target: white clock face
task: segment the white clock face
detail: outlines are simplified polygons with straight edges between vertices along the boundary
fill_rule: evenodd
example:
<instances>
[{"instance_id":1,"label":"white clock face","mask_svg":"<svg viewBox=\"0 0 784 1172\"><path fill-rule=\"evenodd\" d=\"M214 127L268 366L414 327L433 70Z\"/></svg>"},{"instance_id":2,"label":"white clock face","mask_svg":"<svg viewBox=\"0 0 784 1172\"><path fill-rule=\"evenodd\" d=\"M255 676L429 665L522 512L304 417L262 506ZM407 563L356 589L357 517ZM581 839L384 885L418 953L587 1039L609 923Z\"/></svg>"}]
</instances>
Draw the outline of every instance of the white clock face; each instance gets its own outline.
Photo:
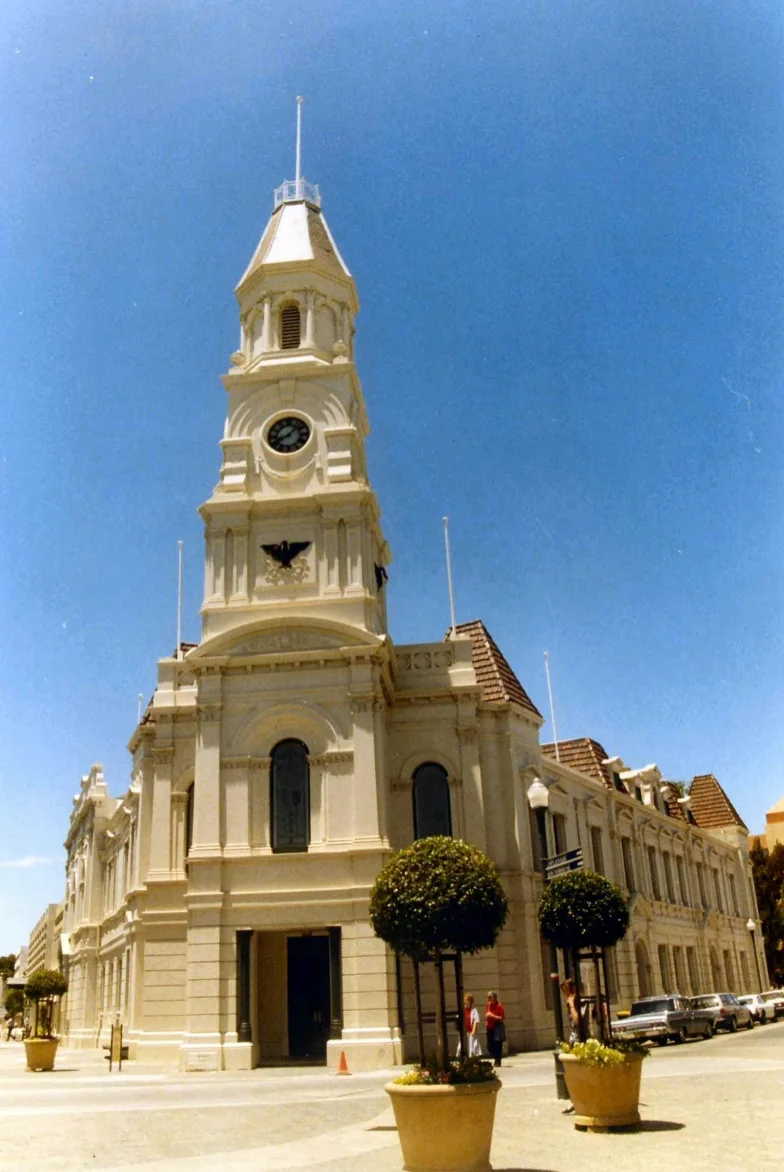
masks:
<instances>
[{"instance_id":1,"label":"white clock face","mask_svg":"<svg viewBox=\"0 0 784 1172\"><path fill-rule=\"evenodd\" d=\"M276 421L269 429L267 435L267 442L275 451L286 454L298 451L306 444L310 436L310 430L308 424L303 420L297 417L285 417Z\"/></svg>"}]
</instances>

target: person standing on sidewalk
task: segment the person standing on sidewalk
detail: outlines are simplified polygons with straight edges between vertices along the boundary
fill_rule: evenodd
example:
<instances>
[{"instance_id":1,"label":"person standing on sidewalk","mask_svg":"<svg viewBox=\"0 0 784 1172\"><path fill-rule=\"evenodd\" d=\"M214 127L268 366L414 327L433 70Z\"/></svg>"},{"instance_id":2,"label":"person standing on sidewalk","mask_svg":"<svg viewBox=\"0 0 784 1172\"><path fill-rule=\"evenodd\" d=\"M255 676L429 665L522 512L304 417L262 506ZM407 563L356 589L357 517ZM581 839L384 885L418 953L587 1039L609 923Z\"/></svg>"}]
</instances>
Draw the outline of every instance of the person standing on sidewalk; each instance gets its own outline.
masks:
<instances>
[{"instance_id":1,"label":"person standing on sidewalk","mask_svg":"<svg viewBox=\"0 0 784 1172\"><path fill-rule=\"evenodd\" d=\"M495 991L489 991L485 1014L486 1014L486 1030L488 1051L494 1061L495 1068L501 1066L503 1044L506 1039L505 1020L505 1013L503 1005L498 999Z\"/></svg>"}]
</instances>

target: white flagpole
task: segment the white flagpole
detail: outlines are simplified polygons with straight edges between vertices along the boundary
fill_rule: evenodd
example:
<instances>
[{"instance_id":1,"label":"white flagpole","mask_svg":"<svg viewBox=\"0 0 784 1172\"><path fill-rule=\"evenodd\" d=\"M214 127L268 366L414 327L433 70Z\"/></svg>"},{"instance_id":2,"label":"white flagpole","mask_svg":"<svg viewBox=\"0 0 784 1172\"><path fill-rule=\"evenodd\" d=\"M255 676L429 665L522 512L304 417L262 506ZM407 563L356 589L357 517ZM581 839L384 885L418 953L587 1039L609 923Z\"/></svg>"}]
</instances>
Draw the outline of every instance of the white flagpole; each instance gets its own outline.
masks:
<instances>
[{"instance_id":1,"label":"white flagpole","mask_svg":"<svg viewBox=\"0 0 784 1172\"><path fill-rule=\"evenodd\" d=\"M448 516L443 517L447 573L451 621L451 639L456 638L456 632L455 611L451 559L448 524Z\"/></svg>"},{"instance_id":2,"label":"white flagpole","mask_svg":"<svg viewBox=\"0 0 784 1172\"><path fill-rule=\"evenodd\" d=\"M300 195L301 169L301 115L303 96L297 96L297 119L296 142L296 162L295 171L296 193L298 199Z\"/></svg>"},{"instance_id":3,"label":"white flagpole","mask_svg":"<svg viewBox=\"0 0 784 1172\"><path fill-rule=\"evenodd\" d=\"M549 653L545 651L544 656L547 684L553 729L553 735L556 759L560 763L560 757L554 706L553 694L551 684L549 661Z\"/></svg>"},{"instance_id":4,"label":"white flagpole","mask_svg":"<svg viewBox=\"0 0 784 1172\"><path fill-rule=\"evenodd\" d=\"M182 658L181 645L182 602L183 562L183 541L178 539L178 582L177 605L177 632L176 657L178 660Z\"/></svg>"}]
</instances>

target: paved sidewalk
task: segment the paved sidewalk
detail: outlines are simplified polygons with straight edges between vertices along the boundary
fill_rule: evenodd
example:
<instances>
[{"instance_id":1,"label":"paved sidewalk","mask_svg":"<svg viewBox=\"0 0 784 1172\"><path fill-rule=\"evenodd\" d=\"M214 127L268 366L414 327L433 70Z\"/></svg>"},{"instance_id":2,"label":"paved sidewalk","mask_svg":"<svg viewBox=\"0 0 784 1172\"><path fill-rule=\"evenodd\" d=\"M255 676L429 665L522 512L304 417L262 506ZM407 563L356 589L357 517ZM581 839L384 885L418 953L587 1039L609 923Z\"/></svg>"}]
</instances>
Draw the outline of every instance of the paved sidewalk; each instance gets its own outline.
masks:
<instances>
[{"instance_id":1,"label":"paved sidewalk","mask_svg":"<svg viewBox=\"0 0 784 1172\"><path fill-rule=\"evenodd\" d=\"M343 1172L400 1172L402 1162L392 1114L382 1085L392 1072L339 1078L319 1068L250 1071L239 1075L178 1074L124 1063L122 1073L109 1076L103 1058L93 1053L62 1051L53 1075L25 1073L21 1045L0 1045L0 1116L3 1122L0 1162L2 1172L80 1172L84 1169L142 1169L147 1172L229 1172L253 1168L271 1172L303 1168ZM640 1128L608 1134L578 1133L554 1093L551 1055L523 1054L504 1063L492 1155L494 1172L650 1172L661 1167L669 1172L780 1172L784 1167L784 1023L745 1033L656 1050L644 1065Z\"/></svg>"}]
</instances>

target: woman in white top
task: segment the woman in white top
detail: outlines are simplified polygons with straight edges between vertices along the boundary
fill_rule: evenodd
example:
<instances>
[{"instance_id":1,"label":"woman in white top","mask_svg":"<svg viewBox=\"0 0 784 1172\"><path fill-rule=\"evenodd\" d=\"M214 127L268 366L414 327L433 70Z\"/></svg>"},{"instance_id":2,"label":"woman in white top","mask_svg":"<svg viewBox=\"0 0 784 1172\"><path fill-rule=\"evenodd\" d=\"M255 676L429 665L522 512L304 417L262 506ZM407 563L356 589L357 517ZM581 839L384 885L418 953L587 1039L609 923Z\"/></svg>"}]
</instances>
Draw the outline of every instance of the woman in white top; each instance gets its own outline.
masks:
<instances>
[{"instance_id":1,"label":"woman in white top","mask_svg":"<svg viewBox=\"0 0 784 1172\"><path fill-rule=\"evenodd\" d=\"M468 1058L482 1057L482 1053L479 1038L479 1030L480 1020L478 1011L474 1005L474 997L470 994L466 994L464 1000L465 1030L466 1028ZM457 1056L460 1057L461 1048L458 1041Z\"/></svg>"}]
</instances>

